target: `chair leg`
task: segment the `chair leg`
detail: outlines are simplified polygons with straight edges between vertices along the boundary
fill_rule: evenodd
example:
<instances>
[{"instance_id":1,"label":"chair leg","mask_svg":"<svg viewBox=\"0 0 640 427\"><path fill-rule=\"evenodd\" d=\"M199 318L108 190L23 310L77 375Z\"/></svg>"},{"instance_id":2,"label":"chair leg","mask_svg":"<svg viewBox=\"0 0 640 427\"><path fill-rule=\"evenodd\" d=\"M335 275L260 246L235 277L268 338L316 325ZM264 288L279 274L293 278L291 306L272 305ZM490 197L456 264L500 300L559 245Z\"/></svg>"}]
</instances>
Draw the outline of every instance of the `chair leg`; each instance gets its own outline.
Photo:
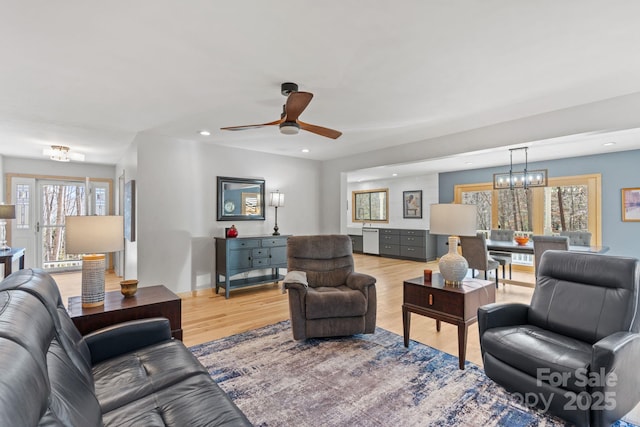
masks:
<instances>
[{"instance_id":1,"label":"chair leg","mask_svg":"<svg viewBox=\"0 0 640 427\"><path fill-rule=\"evenodd\" d=\"M488 277L487 272L485 269L484 274L484 278L486 281Z\"/></svg>"},{"instance_id":2,"label":"chair leg","mask_svg":"<svg viewBox=\"0 0 640 427\"><path fill-rule=\"evenodd\" d=\"M509 277L511 281L512 278L512 264L509 264Z\"/></svg>"},{"instance_id":3,"label":"chair leg","mask_svg":"<svg viewBox=\"0 0 640 427\"><path fill-rule=\"evenodd\" d=\"M495 282L496 288L499 288L498 275L499 273L498 268L496 268L495 273Z\"/></svg>"},{"instance_id":4,"label":"chair leg","mask_svg":"<svg viewBox=\"0 0 640 427\"><path fill-rule=\"evenodd\" d=\"M502 276L504 280L505 278L505 274L506 264L503 264L502 267Z\"/></svg>"}]
</instances>

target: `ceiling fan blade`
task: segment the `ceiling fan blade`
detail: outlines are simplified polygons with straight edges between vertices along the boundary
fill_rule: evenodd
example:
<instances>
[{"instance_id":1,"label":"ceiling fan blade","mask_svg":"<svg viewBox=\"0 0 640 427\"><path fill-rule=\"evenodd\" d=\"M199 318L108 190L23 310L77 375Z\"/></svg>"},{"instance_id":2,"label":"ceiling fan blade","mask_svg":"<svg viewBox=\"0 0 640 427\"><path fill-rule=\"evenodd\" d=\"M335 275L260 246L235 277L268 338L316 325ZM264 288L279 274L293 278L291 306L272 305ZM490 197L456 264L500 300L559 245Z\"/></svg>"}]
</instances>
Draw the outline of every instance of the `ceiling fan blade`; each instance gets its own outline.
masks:
<instances>
[{"instance_id":1,"label":"ceiling fan blade","mask_svg":"<svg viewBox=\"0 0 640 427\"><path fill-rule=\"evenodd\" d=\"M336 139L342 135L342 132L335 130L315 125L305 123L298 120L297 123L299 124L300 128L313 133L329 138Z\"/></svg>"},{"instance_id":2,"label":"ceiling fan blade","mask_svg":"<svg viewBox=\"0 0 640 427\"><path fill-rule=\"evenodd\" d=\"M277 120L272 122L261 124L248 125L240 126L224 127L220 129L222 130L229 130L234 131L252 129L263 127L263 126L278 125L284 121L283 119L279 119Z\"/></svg>"},{"instance_id":3,"label":"ceiling fan blade","mask_svg":"<svg viewBox=\"0 0 640 427\"><path fill-rule=\"evenodd\" d=\"M295 122L299 116L305 109L308 105L313 97L313 94L308 92L292 92L288 96L285 109L286 113L285 120Z\"/></svg>"}]
</instances>

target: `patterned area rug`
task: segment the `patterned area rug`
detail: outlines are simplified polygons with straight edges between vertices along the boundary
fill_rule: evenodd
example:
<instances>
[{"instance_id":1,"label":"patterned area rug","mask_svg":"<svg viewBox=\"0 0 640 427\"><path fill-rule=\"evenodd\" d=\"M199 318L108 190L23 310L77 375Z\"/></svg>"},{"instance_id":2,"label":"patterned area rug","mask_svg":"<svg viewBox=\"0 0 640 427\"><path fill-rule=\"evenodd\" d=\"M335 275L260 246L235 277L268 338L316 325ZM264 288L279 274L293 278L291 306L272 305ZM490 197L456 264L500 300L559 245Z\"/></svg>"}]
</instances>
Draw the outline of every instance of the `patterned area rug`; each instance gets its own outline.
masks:
<instances>
[{"instance_id":1,"label":"patterned area rug","mask_svg":"<svg viewBox=\"0 0 640 427\"><path fill-rule=\"evenodd\" d=\"M412 340L409 350L403 346L402 337L380 328L372 335L360 335L344 338L319 339L297 342L292 339L289 321L277 324L192 347L191 350L255 426L510 426L565 426L562 421L528 408L486 377L482 369L468 362L464 371L458 369L457 358ZM615 426L633 426L620 420Z\"/></svg>"}]
</instances>

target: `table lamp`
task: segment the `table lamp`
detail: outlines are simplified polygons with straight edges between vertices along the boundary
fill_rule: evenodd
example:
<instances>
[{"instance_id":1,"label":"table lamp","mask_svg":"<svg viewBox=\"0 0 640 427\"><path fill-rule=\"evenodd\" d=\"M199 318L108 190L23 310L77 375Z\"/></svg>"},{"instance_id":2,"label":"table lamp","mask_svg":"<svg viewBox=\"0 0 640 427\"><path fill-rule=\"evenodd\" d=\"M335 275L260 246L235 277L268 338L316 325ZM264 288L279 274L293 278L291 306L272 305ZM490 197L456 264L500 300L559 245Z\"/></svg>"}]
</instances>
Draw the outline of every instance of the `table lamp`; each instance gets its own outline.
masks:
<instances>
[{"instance_id":1,"label":"table lamp","mask_svg":"<svg viewBox=\"0 0 640 427\"><path fill-rule=\"evenodd\" d=\"M463 256L459 255L457 250L459 238L458 236L475 236L477 231L477 208L475 205L453 204L433 204L430 208L430 228L429 233L439 235L449 235L448 242L448 253L442 256L439 261L439 270L446 284L451 285L460 285L468 271L468 265L467 261Z\"/></svg>"},{"instance_id":2,"label":"table lamp","mask_svg":"<svg viewBox=\"0 0 640 427\"><path fill-rule=\"evenodd\" d=\"M7 251L11 249L7 244L6 237L6 219L16 219L15 209L15 205L8 205L0 204L0 251Z\"/></svg>"},{"instance_id":3,"label":"table lamp","mask_svg":"<svg viewBox=\"0 0 640 427\"><path fill-rule=\"evenodd\" d=\"M277 223L277 213L278 207L284 207L284 193L281 193L278 191L270 193L270 199L269 206L275 207L275 222L274 233L271 234L275 236L280 235L279 230Z\"/></svg>"},{"instance_id":4,"label":"table lamp","mask_svg":"<svg viewBox=\"0 0 640 427\"><path fill-rule=\"evenodd\" d=\"M96 307L104 304L105 284L105 253L124 250L123 216L66 216L65 221L65 248L67 254L82 254L82 307Z\"/></svg>"}]
</instances>

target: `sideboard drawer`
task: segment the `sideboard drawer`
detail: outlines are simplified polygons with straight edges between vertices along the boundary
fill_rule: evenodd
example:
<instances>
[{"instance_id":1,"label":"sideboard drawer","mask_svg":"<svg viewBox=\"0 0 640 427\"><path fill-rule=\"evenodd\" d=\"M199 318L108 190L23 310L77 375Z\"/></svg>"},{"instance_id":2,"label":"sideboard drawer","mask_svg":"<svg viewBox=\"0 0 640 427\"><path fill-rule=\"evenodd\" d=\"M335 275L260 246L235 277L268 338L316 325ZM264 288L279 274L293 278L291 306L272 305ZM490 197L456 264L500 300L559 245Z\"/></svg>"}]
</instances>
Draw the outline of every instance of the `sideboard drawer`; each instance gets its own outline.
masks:
<instances>
[{"instance_id":1,"label":"sideboard drawer","mask_svg":"<svg viewBox=\"0 0 640 427\"><path fill-rule=\"evenodd\" d=\"M229 249L250 248L256 248L260 247L260 240L254 239L239 239L237 240L229 239L228 244Z\"/></svg>"},{"instance_id":2,"label":"sideboard drawer","mask_svg":"<svg viewBox=\"0 0 640 427\"><path fill-rule=\"evenodd\" d=\"M252 249L252 257L255 258L265 258L269 257L269 248L255 248L257 249Z\"/></svg>"},{"instance_id":3,"label":"sideboard drawer","mask_svg":"<svg viewBox=\"0 0 640 427\"><path fill-rule=\"evenodd\" d=\"M274 238L262 240L262 246L265 247L273 247L286 246L287 242L287 238L278 238L274 237Z\"/></svg>"},{"instance_id":4,"label":"sideboard drawer","mask_svg":"<svg viewBox=\"0 0 640 427\"><path fill-rule=\"evenodd\" d=\"M253 258L252 261L252 267L255 268L267 267L271 265L271 259L267 257L263 258Z\"/></svg>"}]
</instances>

